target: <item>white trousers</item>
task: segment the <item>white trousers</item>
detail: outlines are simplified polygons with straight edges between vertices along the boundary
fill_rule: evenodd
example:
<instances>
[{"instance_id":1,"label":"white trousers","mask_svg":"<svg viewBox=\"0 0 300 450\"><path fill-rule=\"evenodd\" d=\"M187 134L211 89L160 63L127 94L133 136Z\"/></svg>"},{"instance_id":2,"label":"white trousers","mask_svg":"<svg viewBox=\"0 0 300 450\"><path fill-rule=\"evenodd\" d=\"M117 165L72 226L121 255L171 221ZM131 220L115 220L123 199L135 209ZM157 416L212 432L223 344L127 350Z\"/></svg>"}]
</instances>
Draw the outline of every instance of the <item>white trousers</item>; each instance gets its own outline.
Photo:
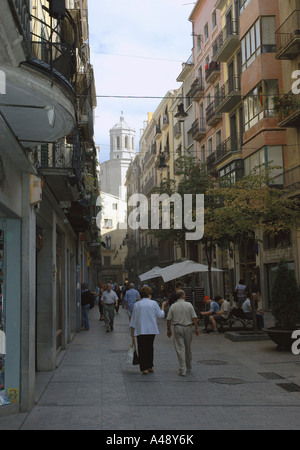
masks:
<instances>
[{"instance_id":1,"label":"white trousers","mask_svg":"<svg viewBox=\"0 0 300 450\"><path fill-rule=\"evenodd\" d=\"M191 326L187 327L182 326L178 325L174 327L174 331L173 336L174 340L174 344L180 368L179 372L183 375L185 375L187 370L191 370L192 357L191 348L192 339L193 335Z\"/></svg>"}]
</instances>

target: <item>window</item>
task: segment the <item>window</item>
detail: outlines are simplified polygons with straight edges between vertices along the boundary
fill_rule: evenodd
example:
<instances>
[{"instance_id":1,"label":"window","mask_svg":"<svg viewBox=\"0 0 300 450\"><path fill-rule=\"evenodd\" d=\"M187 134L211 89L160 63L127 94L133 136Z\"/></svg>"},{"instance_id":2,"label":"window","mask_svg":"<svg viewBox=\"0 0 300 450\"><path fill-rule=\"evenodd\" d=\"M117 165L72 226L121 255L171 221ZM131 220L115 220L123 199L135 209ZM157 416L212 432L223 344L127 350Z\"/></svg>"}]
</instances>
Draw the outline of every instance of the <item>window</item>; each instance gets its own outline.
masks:
<instances>
[{"instance_id":1,"label":"window","mask_svg":"<svg viewBox=\"0 0 300 450\"><path fill-rule=\"evenodd\" d=\"M257 123L264 118L269 117L275 117L276 113L274 109L272 98L278 96L278 80L264 80L257 85L246 97L244 101L244 119L245 131L249 130L253 126Z\"/></svg>"},{"instance_id":2,"label":"window","mask_svg":"<svg viewBox=\"0 0 300 450\"><path fill-rule=\"evenodd\" d=\"M208 138L208 156L210 156L212 154L213 150L213 144L212 146L213 142L211 137L209 140Z\"/></svg>"},{"instance_id":3,"label":"window","mask_svg":"<svg viewBox=\"0 0 300 450\"><path fill-rule=\"evenodd\" d=\"M216 133L216 148L218 148L218 147L221 143L221 130L218 130Z\"/></svg>"},{"instance_id":4,"label":"window","mask_svg":"<svg viewBox=\"0 0 300 450\"><path fill-rule=\"evenodd\" d=\"M205 145L202 145L200 149L200 159L202 164L205 163L206 159L205 149Z\"/></svg>"},{"instance_id":5,"label":"window","mask_svg":"<svg viewBox=\"0 0 300 450\"><path fill-rule=\"evenodd\" d=\"M125 148L128 149L128 136L125 136Z\"/></svg>"},{"instance_id":6,"label":"window","mask_svg":"<svg viewBox=\"0 0 300 450\"><path fill-rule=\"evenodd\" d=\"M115 203L112 205L112 209L114 210L118 210L118 205L119 204Z\"/></svg>"},{"instance_id":7,"label":"window","mask_svg":"<svg viewBox=\"0 0 300 450\"><path fill-rule=\"evenodd\" d=\"M204 41L207 42L209 37L208 24L207 22L206 25L204 27Z\"/></svg>"},{"instance_id":8,"label":"window","mask_svg":"<svg viewBox=\"0 0 300 450\"><path fill-rule=\"evenodd\" d=\"M111 264L111 257L109 256L104 256L104 266L110 266Z\"/></svg>"},{"instance_id":9,"label":"window","mask_svg":"<svg viewBox=\"0 0 300 450\"><path fill-rule=\"evenodd\" d=\"M286 231L280 230L279 231L275 236L268 235L270 234L265 234L263 239L264 249L264 250L277 249L287 248L291 246L291 235L290 231Z\"/></svg>"},{"instance_id":10,"label":"window","mask_svg":"<svg viewBox=\"0 0 300 450\"><path fill-rule=\"evenodd\" d=\"M282 146L266 146L253 154L246 158L244 162L245 166L245 175L250 174L255 168L264 167L268 167L268 165L276 166L280 168L272 170L273 181L272 181L274 185L282 185L284 181L283 178L283 150Z\"/></svg>"},{"instance_id":11,"label":"window","mask_svg":"<svg viewBox=\"0 0 300 450\"><path fill-rule=\"evenodd\" d=\"M197 36L197 52L199 53L201 52L202 44L202 36L198 35L200 36Z\"/></svg>"},{"instance_id":12,"label":"window","mask_svg":"<svg viewBox=\"0 0 300 450\"><path fill-rule=\"evenodd\" d=\"M242 13L248 5L249 4L251 0L240 0L240 14L242 14Z\"/></svg>"},{"instance_id":13,"label":"window","mask_svg":"<svg viewBox=\"0 0 300 450\"><path fill-rule=\"evenodd\" d=\"M271 53L276 52L276 46L275 35L276 23L275 16L263 16L257 20L246 34L241 41L242 57L242 71L246 70L258 56L259 54L264 53Z\"/></svg>"},{"instance_id":14,"label":"window","mask_svg":"<svg viewBox=\"0 0 300 450\"><path fill-rule=\"evenodd\" d=\"M217 15L215 9L212 14L212 29L214 30L216 28L217 24Z\"/></svg>"},{"instance_id":15,"label":"window","mask_svg":"<svg viewBox=\"0 0 300 450\"><path fill-rule=\"evenodd\" d=\"M104 222L104 228L112 228L112 219L105 219Z\"/></svg>"},{"instance_id":16,"label":"window","mask_svg":"<svg viewBox=\"0 0 300 450\"><path fill-rule=\"evenodd\" d=\"M276 23L275 16L267 16L261 18L262 38L262 52L265 53L275 53L276 51L276 35L275 37Z\"/></svg>"}]
</instances>

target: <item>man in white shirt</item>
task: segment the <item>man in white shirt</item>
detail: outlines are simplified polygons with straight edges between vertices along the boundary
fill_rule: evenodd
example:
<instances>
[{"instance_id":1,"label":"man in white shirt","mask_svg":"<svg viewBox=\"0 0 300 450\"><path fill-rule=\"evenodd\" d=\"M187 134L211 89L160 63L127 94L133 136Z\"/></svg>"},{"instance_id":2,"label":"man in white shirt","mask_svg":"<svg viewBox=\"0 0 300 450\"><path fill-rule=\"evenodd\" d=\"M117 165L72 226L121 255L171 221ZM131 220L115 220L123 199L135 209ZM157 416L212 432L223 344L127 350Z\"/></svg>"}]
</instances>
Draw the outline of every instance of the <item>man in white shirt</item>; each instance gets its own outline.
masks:
<instances>
[{"instance_id":1,"label":"man in white shirt","mask_svg":"<svg viewBox=\"0 0 300 450\"><path fill-rule=\"evenodd\" d=\"M103 306L104 318L105 322L106 330L107 333L111 331L113 331L114 321L115 306L118 306L118 297L115 291L112 290L112 286L108 282L106 291L104 291L102 295L101 300Z\"/></svg>"},{"instance_id":2,"label":"man in white shirt","mask_svg":"<svg viewBox=\"0 0 300 450\"><path fill-rule=\"evenodd\" d=\"M219 296L218 295L215 299L215 300L221 307L219 311L218 311L213 315L209 316L209 320L211 323L213 330L214 333L218 333L217 324L217 322L221 322L226 320L228 317L230 313L230 304L227 300L223 299Z\"/></svg>"},{"instance_id":3,"label":"man in white shirt","mask_svg":"<svg viewBox=\"0 0 300 450\"><path fill-rule=\"evenodd\" d=\"M193 334L192 333L192 326L195 325L195 332L198 337L199 333L198 324L198 319L193 306L191 303L185 301L186 295L183 290L178 290L175 295L176 302L172 304L169 310L167 318L167 333L168 337L172 337L171 323L173 327L174 337L174 344L178 360L180 366L179 375L185 376L187 371L190 372L192 367L191 368L192 357L191 346Z\"/></svg>"}]
</instances>

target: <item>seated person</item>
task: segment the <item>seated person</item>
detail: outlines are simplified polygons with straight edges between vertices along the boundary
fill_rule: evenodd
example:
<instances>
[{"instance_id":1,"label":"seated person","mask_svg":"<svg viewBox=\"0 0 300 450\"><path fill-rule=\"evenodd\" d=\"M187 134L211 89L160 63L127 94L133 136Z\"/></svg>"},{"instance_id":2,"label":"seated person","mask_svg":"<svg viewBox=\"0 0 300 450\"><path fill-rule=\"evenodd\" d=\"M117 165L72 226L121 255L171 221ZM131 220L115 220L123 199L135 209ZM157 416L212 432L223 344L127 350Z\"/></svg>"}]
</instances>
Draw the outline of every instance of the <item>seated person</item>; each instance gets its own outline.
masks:
<instances>
[{"instance_id":1,"label":"seated person","mask_svg":"<svg viewBox=\"0 0 300 450\"><path fill-rule=\"evenodd\" d=\"M251 303L248 292L247 293L247 297L243 304L242 303L242 308L245 315L248 320L252 320L253 316L252 315L252 310ZM263 311L259 310L261 311L256 311L257 328L259 332L260 331L264 328L264 320Z\"/></svg>"},{"instance_id":2,"label":"seated person","mask_svg":"<svg viewBox=\"0 0 300 450\"><path fill-rule=\"evenodd\" d=\"M205 328L201 331L204 333L209 333L208 327L210 323L209 320L209 316L216 314L220 309L220 307L217 301L213 300L208 296L205 296L204 299L205 304L210 307L208 311L204 311L199 314L204 317Z\"/></svg>"},{"instance_id":3,"label":"seated person","mask_svg":"<svg viewBox=\"0 0 300 450\"><path fill-rule=\"evenodd\" d=\"M230 312L230 302L224 299L219 296L218 295L215 299L221 307L219 311L215 312L217 313L210 316L209 315L209 320L213 329L213 333L218 333L217 325L217 321L218 322L226 321L228 319Z\"/></svg>"}]
</instances>

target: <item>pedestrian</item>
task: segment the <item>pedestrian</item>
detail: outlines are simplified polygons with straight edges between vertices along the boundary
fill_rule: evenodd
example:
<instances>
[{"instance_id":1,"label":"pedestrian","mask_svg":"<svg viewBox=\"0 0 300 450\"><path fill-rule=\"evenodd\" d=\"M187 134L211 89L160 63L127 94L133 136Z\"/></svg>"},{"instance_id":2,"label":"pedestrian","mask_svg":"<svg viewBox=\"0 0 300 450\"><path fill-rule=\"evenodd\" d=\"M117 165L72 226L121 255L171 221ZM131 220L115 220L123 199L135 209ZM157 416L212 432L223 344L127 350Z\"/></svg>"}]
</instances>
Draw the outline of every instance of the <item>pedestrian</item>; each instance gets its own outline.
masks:
<instances>
[{"instance_id":1,"label":"pedestrian","mask_svg":"<svg viewBox=\"0 0 300 450\"><path fill-rule=\"evenodd\" d=\"M132 338L137 337L139 363L141 372L144 375L154 372L154 342L155 336L159 334L157 323L157 319L165 317L164 309L166 302L162 302L162 308L161 310L156 301L152 300L152 289L146 286L141 288L140 293L141 300L135 303L134 305L130 323Z\"/></svg>"},{"instance_id":2,"label":"pedestrian","mask_svg":"<svg viewBox=\"0 0 300 450\"><path fill-rule=\"evenodd\" d=\"M116 305L115 306L115 310L118 315L119 311L119 306L122 300L121 299L121 290L118 284L116 284L114 290L117 295L118 299L118 301Z\"/></svg>"},{"instance_id":3,"label":"pedestrian","mask_svg":"<svg viewBox=\"0 0 300 450\"><path fill-rule=\"evenodd\" d=\"M234 292L235 296L235 300L237 304L238 307L241 307L243 303L246 299L247 287L243 279L241 279L237 285Z\"/></svg>"},{"instance_id":4,"label":"pedestrian","mask_svg":"<svg viewBox=\"0 0 300 450\"><path fill-rule=\"evenodd\" d=\"M88 331L90 327L89 320L89 310L94 307L94 295L88 290L88 286L86 283L82 284L81 301L81 309L83 325L85 330Z\"/></svg>"},{"instance_id":5,"label":"pedestrian","mask_svg":"<svg viewBox=\"0 0 300 450\"><path fill-rule=\"evenodd\" d=\"M250 297L248 291L247 294L246 299L242 306L243 311L245 315L248 320L252 320L253 316L252 309L251 301L249 297ZM264 315L262 310L256 311L255 309L255 313L257 324L257 330L260 331L264 328Z\"/></svg>"},{"instance_id":6,"label":"pedestrian","mask_svg":"<svg viewBox=\"0 0 300 450\"><path fill-rule=\"evenodd\" d=\"M101 298L103 293L106 289L106 285L101 282L98 282L95 292L96 294L96 299L98 299L98 304L99 312L100 316L99 321L104 321L103 305L101 301Z\"/></svg>"},{"instance_id":7,"label":"pedestrian","mask_svg":"<svg viewBox=\"0 0 300 450\"><path fill-rule=\"evenodd\" d=\"M134 283L130 283L129 288L126 292L124 297L125 309L127 310L129 318L129 322L130 321L132 314L133 308L136 302L140 300L140 298L141 298L139 293L135 288Z\"/></svg>"},{"instance_id":8,"label":"pedestrian","mask_svg":"<svg viewBox=\"0 0 300 450\"><path fill-rule=\"evenodd\" d=\"M115 305L119 304L118 303L118 299L117 295L112 289L112 285L108 282L106 289L103 293L101 298L102 306L103 304L104 319L107 333L111 331L113 331L114 323Z\"/></svg>"},{"instance_id":9,"label":"pedestrian","mask_svg":"<svg viewBox=\"0 0 300 450\"><path fill-rule=\"evenodd\" d=\"M178 290L182 290L184 286L184 284L181 280L177 281L175 285L175 289L169 297L169 306L176 302L176 293Z\"/></svg>"},{"instance_id":10,"label":"pedestrian","mask_svg":"<svg viewBox=\"0 0 300 450\"><path fill-rule=\"evenodd\" d=\"M205 302L208 307L209 305L209 310L207 311L200 312L200 315L204 317L205 328L202 331L202 333L209 333L208 327L210 323L209 318L209 316L216 314L220 309L220 307L218 303L214 300L212 300L209 296L205 296L204 298L204 302Z\"/></svg>"},{"instance_id":11,"label":"pedestrian","mask_svg":"<svg viewBox=\"0 0 300 450\"><path fill-rule=\"evenodd\" d=\"M192 355L191 346L193 334L193 324L195 327L195 333L197 337L199 335L198 320L196 313L192 304L185 301L186 295L183 290L177 290L176 295L176 302L172 304L169 310L167 318L167 335L170 339L173 333L174 344L180 368L179 371L179 375L186 376L186 373L191 371L192 367ZM171 331L171 324L173 328L173 332Z\"/></svg>"},{"instance_id":12,"label":"pedestrian","mask_svg":"<svg viewBox=\"0 0 300 450\"><path fill-rule=\"evenodd\" d=\"M255 280L254 276L251 280L250 287L251 287L252 299L255 305L255 308L258 309L258 307L260 300L260 290L258 285L255 281Z\"/></svg>"}]
</instances>

